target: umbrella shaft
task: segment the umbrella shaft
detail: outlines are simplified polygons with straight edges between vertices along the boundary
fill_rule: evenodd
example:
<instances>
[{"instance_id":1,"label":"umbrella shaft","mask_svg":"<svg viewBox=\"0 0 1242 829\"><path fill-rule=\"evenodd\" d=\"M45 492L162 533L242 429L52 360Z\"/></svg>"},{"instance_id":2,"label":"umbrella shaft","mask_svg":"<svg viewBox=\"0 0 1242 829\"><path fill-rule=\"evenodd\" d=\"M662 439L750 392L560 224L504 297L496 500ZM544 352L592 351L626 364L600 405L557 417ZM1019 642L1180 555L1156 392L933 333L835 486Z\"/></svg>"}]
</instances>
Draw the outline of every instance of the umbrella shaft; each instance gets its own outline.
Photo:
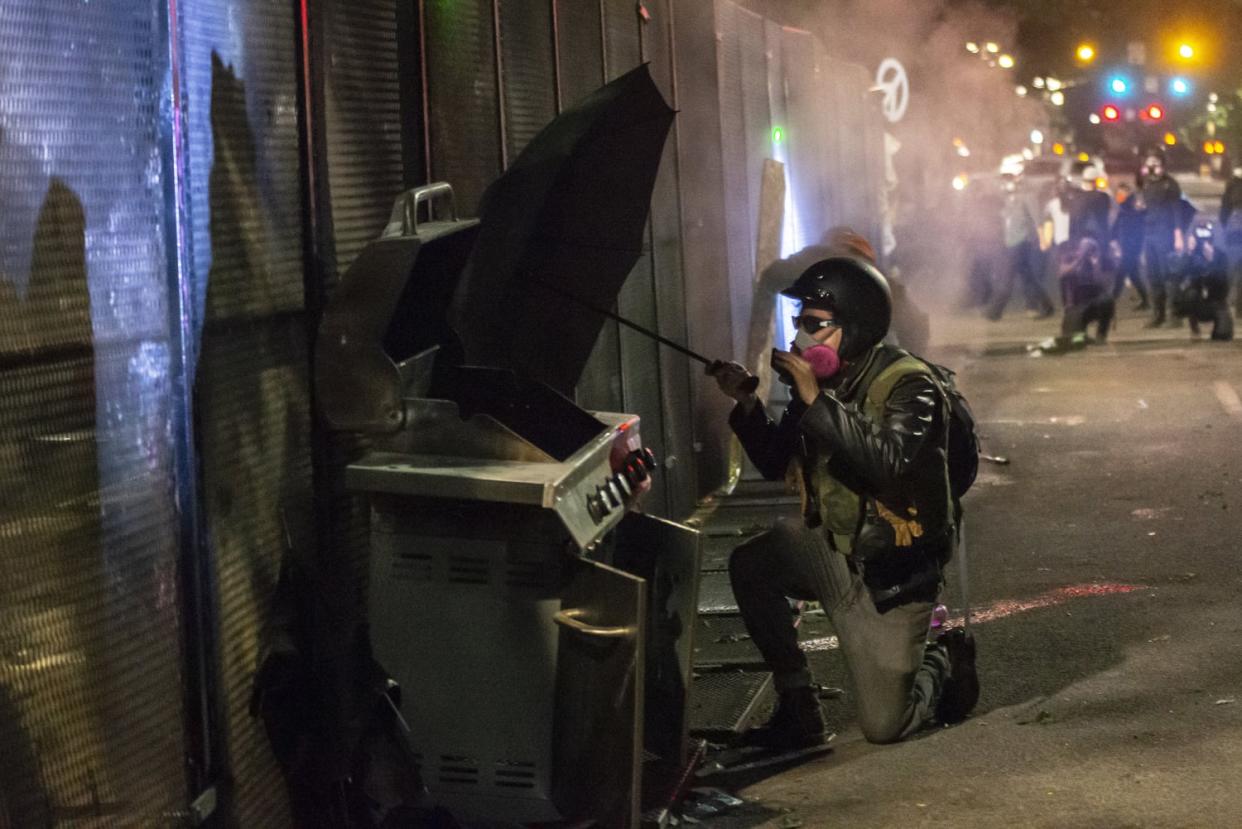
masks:
<instances>
[{"instance_id":1,"label":"umbrella shaft","mask_svg":"<svg viewBox=\"0 0 1242 829\"><path fill-rule=\"evenodd\" d=\"M615 313L593 305L568 292L542 281L538 279L539 284L587 309L613 320L627 327L706 365L710 365L714 362L678 343L660 335Z\"/></svg>"}]
</instances>

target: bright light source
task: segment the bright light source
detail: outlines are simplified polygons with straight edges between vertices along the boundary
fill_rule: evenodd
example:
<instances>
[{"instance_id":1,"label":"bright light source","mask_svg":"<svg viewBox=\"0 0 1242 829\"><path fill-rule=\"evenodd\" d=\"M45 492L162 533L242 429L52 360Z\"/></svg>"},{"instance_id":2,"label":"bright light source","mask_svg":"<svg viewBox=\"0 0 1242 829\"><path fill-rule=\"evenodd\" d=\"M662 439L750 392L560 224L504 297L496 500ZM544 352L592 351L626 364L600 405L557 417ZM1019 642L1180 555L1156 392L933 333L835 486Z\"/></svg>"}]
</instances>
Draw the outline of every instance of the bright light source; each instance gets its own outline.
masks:
<instances>
[{"instance_id":1,"label":"bright light source","mask_svg":"<svg viewBox=\"0 0 1242 829\"><path fill-rule=\"evenodd\" d=\"M1088 117L1089 122L1094 125L1098 125L1102 122L1101 116L1095 113L1091 113Z\"/></svg>"},{"instance_id":2,"label":"bright light source","mask_svg":"<svg viewBox=\"0 0 1242 829\"><path fill-rule=\"evenodd\" d=\"M1033 151L1029 147L1023 149L1022 153L1022 157L1027 160L1031 160L1035 157Z\"/></svg>"},{"instance_id":3,"label":"bright light source","mask_svg":"<svg viewBox=\"0 0 1242 829\"><path fill-rule=\"evenodd\" d=\"M969 180L965 174L959 174L953 179L952 184L953 189L957 191L962 191L967 187Z\"/></svg>"},{"instance_id":4,"label":"bright light source","mask_svg":"<svg viewBox=\"0 0 1242 829\"><path fill-rule=\"evenodd\" d=\"M1147 117L1153 121L1158 121L1163 119L1165 114L1164 108L1158 104L1150 104L1145 111Z\"/></svg>"},{"instance_id":5,"label":"bright light source","mask_svg":"<svg viewBox=\"0 0 1242 829\"><path fill-rule=\"evenodd\" d=\"M1214 142L1210 141L1205 141L1203 145L1203 149L1205 153L1210 155L1215 153L1215 147Z\"/></svg>"},{"instance_id":6,"label":"bright light source","mask_svg":"<svg viewBox=\"0 0 1242 829\"><path fill-rule=\"evenodd\" d=\"M1015 60L1011 55L1003 54L997 58L998 65L1002 68L1007 69L1012 69L1015 65Z\"/></svg>"},{"instance_id":7,"label":"bright light source","mask_svg":"<svg viewBox=\"0 0 1242 829\"><path fill-rule=\"evenodd\" d=\"M1030 132L1030 140L1032 144L1039 145L1043 143L1045 137L1041 130L1035 129Z\"/></svg>"},{"instance_id":8,"label":"bright light source","mask_svg":"<svg viewBox=\"0 0 1242 829\"><path fill-rule=\"evenodd\" d=\"M971 153L969 149L965 146L961 146L957 148L957 153L959 157L966 158L970 157Z\"/></svg>"},{"instance_id":9,"label":"bright light source","mask_svg":"<svg viewBox=\"0 0 1242 829\"><path fill-rule=\"evenodd\" d=\"M977 43L973 42L968 42L964 45L967 51L973 54L978 54L980 51L980 47Z\"/></svg>"},{"instance_id":10,"label":"bright light source","mask_svg":"<svg viewBox=\"0 0 1242 829\"><path fill-rule=\"evenodd\" d=\"M994 42L987 42L984 47L986 51L992 54L996 54L999 53L1000 49L999 45Z\"/></svg>"},{"instance_id":11,"label":"bright light source","mask_svg":"<svg viewBox=\"0 0 1242 829\"><path fill-rule=\"evenodd\" d=\"M1100 176L1095 179L1095 186L1097 190L1108 190L1108 180L1105 176Z\"/></svg>"},{"instance_id":12,"label":"bright light source","mask_svg":"<svg viewBox=\"0 0 1242 829\"><path fill-rule=\"evenodd\" d=\"M1090 162L1090 156L1085 152L1080 152L1077 156L1077 160L1081 162Z\"/></svg>"},{"instance_id":13,"label":"bright light source","mask_svg":"<svg viewBox=\"0 0 1242 829\"><path fill-rule=\"evenodd\" d=\"M772 129L772 144L782 144L784 137L783 128L779 126L774 126Z\"/></svg>"},{"instance_id":14,"label":"bright light source","mask_svg":"<svg viewBox=\"0 0 1242 829\"><path fill-rule=\"evenodd\" d=\"M1101 114L1104 121L1115 122L1120 120L1121 114L1119 108L1110 104L1102 108Z\"/></svg>"},{"instance_id":15,"label":"bright light source","mask_svg":"<svg viewBox=\"0 0 1242 829\"><path fill-rule=\"evenodd\" d=\"M1183 97L1189 94L1191 90L1190 83L1184 78L1179 77L1172 80L1170 84L1170 90L1173 95Z\"/></svg>"},{"instance_id":16,"label":"bright light source","mask_svg":"<svg viewBox=\"0 0 1242 829\"><path fill-rule=\"evenodd\" d=\"M1215 103L1209 103L1206 108L1209 113L1215 113L1218 109L1218 105Z\"/></svg>"},{"instance_id":17,"label":"bright light source","mask_svg":"<svg viewBox=\"0 0 1242 829\"><path fill-rule=\"evenodd\" d=\"M1035 77L1032 82L1033 86L1038 89L1042 89L1045 88L1045 79L1041 76L1039 77Z\"/></svg>"},{"instance_id":18,"label":"bright light source","mask_svg":"<svg viewBox=\"0 0 1242 829\"><path fill-rule=\"evenodd\" d=\"M1064 144L1058 142L1054 143L1052 149L1054 154L1060 156L1065 154L1066 150Z\"/></svg>"},{"instance_id":19,"label":"bright light source","mask_svg":"<svg viewBox=\"0 0 1242 829\"><path fill-rule=\"evenodd\" d=\"M1077 59L1083 63L1090 63L1096 58L1096 50L1092 45L1084 43L1079 46L1076 52Z\"/></svg>"},{"instance_id":20,"label":"bright light source","mask_svg":"<svg viewBox=\"0 0 1242 829\"><path fill-rule=\"evenodd\" d=\"M1119 76L1111 79L1109 83L1109 88L1114 94L1121 95L1127 94L1129 90L1129 84L1128 80Z\"/></svg>"},{"instance_id":21,"label":"bright light source","mask_svg":"<svg viewBox=\"0 0 1242 829\"><path fill-rule=\"evenodd\" d=\"M1063 83L1058 79L1053 77L1049 77L1045 79L1046 86L1049 91L1056 91L1063 88Z\"/></svg>"},{"instance_id":22,"label":"bright light source","mask_svg":"<svg viewBox=\"0 0 1242 829\"><path fill-rule=\"evenodd\" d=\"M1063 106L1065 102L1065 97L1063 93L1059 91L1056 91L1050 97L1050 102L1055 106Z\"/></svg>"},{"instance_id":23,"label":"bright light source","mask_svg":"<svg viewBox=\"0 0 1242 829\"><path fill-rule=\"evenodd\" d=\"M1194 58L1196 54L1194 46L1188 43L1181 43L1178 48L1178 55L1184 60L1190 60Z\"/></svg>"},{"instance_id":24,"label":"bright light source","mask_svg":"<svg viewBox=\"0 0 1242 829\"><path fill-rule=\"evenodd\" d=\"M1209 94L1209 102L1213 103L1217 103L1219 99L1219 95L1214 92Z\"/></svg>"},{"instance_id":25,"label":"bright light source","mask_svg":"<svg viewBox=\"0 0 1242 829\"><path fill-rule=\"evenodd\" d=\"M1029 91L1027 87L1023 85L1018 85L1015 89L1015 93L1020 97L1026 97Z\"/></svg>"},{"instance_id":26,"label":"bright light source","mask_svg":"<svg viewBox=\"0 0 1242 829\"><path fill-rule=\"evenodd\" d=\"M1163 137L1164 144L1167 146L1176 146L1177 142L1177 137L1174 133L1168 132Z\"/></svg>"},{"instance_id":27,"label":"bright light source","mask_svg":"<svg viewBox=\"0 0 1242 829\"><path fill-rule=\"evenodd\" d=\"M1218 140L1219 141L1215 141L1213 147L1216 154L1225 154L1225 147L1224 143Z\"/></svg>"}]
</instances>

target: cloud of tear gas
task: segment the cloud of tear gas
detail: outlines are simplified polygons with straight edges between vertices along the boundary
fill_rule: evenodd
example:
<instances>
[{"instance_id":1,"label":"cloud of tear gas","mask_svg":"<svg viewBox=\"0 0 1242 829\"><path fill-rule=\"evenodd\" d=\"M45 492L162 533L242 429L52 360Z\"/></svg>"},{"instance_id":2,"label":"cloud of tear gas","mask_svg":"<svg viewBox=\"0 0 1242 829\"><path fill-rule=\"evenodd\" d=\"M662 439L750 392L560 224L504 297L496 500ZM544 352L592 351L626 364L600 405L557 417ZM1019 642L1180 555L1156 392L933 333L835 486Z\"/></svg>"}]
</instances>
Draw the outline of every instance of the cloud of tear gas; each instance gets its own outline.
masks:
<instances>
[{"instance_id":1,"label":"cloud of tear gas","mask_svg":"<svg viewBox=\"0 0 1242 829\"><path fill-rule=\"evenodd\" d=\"M1038 148L1030 144L1032 130L1038 129L1051 144L1053 107L1036 98L1038 89L1020 97L1016 87L1030 84L1016 45L1018 26L1014 16L979 4L929 0L842 0L836 3L800 3L801 22L822 37L830 53L875 69L886 56L899 59L910 77L910 107L903 121L888 128L903 146L894 160L898 175L896 236L898 246L891 257L922 304L946 306L957 304L971 294L972 265L978 283L989 266L977 260L1000 235L995 199L996 175L1003 157ZM1006 69L1000 55L1011 55L1016 65ZM967 50L967 43L978 46L977 54ZM955 189L955 181L966 184L965 190Z\"/></svg>"}]
</instances>

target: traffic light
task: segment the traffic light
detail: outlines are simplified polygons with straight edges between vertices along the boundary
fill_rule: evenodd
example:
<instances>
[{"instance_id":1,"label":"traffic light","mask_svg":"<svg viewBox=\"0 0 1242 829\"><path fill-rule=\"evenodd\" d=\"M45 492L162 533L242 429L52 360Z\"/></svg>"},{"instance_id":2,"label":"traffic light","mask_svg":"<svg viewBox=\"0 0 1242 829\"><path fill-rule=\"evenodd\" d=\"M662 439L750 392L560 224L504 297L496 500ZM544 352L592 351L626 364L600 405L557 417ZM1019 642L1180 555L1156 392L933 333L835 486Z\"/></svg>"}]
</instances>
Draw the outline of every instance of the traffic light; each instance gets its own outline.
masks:
<instances>
[{"instance_id":1,"label":"traffic light","mask_svg":"<svg viewBox=\"0 0 1242 829\"><path fill-rule=\"evenodd\" d=\"M1152 103L1141 111L1140 116L1143 120L1154 122L1162 121L1165 116L1165 110L1163 106L1157 103Z\"/></svg>"},{"instance_id":2,"label":"traffic light","mask_svg":"<svg viewBox=\"0 0 1242 829\"><path fill-rule=\"evenodd\" d=\"M1123 96L1128 94L1130 90L1130 82L1128 78L1119 75L1113 77L1109 80L1108 87L1111 92L1116 95Z\"/></svg>"},{"instance_id":3,"label":"traffic light","mask_svg":"<svg viewBox=\"0 0 1242 829\"><path fill-rule=\"evenodd\" d=\"M1186 78L1178 77L1171 80L1170 85L1170 90L1171 94L1177 97L1185 97L1191 93L1191 84Z\"/></svg>"},{"instance_id":4,"label":"traffic light","mask_svg":"<svg viewBox=\"0 0 1242 829\"><path fill-rule=\"evenodd\" d=\"M1121 117L1121 112L1119 108L1112 104L1107 104L1102 109L1100 114L1103 120L1107 122L1114 123L1120 121Z\"/></svg>"}]
</instances>

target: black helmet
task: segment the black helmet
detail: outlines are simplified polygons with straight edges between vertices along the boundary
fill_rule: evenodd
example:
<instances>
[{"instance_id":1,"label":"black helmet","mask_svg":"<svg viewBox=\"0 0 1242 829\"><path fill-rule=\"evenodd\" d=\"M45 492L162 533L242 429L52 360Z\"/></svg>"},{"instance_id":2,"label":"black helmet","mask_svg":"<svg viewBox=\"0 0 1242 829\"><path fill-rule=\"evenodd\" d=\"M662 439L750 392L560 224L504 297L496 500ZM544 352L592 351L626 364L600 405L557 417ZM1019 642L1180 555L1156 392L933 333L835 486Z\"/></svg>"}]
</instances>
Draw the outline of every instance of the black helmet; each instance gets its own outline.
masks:
<instances>
[{"instance_id":1,"label":"black helmet","mask_svg":"<svg viewBox=\"0 0 1242 829\"><path fill-rule=\"evenodd\" d=\"M808 306L831 310L842 326L843 332L840 354L844 360L855 359L882 341L890 327L892 312L891 292L886 279L874 266L853 257L834 257L817 262L802 273L792 286L781 293Z\"/></svg>"}]
</instances>

